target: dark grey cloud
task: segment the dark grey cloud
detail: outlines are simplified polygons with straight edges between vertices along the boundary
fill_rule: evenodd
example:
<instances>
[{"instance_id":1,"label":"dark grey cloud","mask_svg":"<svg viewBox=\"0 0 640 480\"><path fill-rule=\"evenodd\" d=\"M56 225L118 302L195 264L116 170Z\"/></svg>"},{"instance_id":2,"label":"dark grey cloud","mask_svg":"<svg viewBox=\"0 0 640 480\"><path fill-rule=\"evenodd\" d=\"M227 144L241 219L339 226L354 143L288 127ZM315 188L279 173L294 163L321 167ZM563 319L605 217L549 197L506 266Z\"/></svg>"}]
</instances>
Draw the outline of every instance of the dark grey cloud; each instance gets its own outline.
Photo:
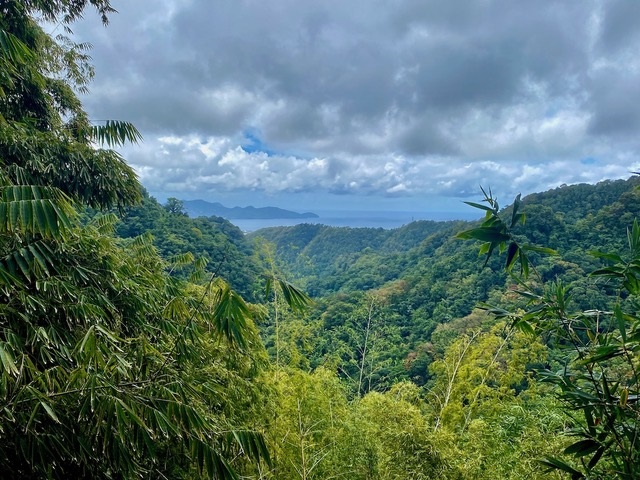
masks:
<instances>
[{"instance_id":1,"label":"dark grey cloud","mask_svg":"<svg viewBox=\"0 0 640 480\"><path fill-rule=\"evenodd\" d=\"M427 191L456 196L476 192L479 184L494 186L494 190L530 192L568 183L623 176L640 166L637 159L640 118L639 2L620 0L611 1L519 2L511 0L463 0L325 1L321 2L236 0L142 0L135 2L113 2L119 11L106 31L90 18L75 28L81 39L93 43L97 77L86 103L93 117L133 120L144 133L146 145L125 151L150 189L198 192L245 189L249 191L280 192L311 191L389 196L412 195ZM243 151L246 131L260 132L258 151ZM584 158L597 159L588 169L576 168Z\"/></svg>"},{"instance_id":2,"label":"dark grey cloud","mask_svg":"<svg viewBox=\"0 0 640 480\"><path fill-rule=\"evenodd\" d=\"M619 136L636 137L640 134L640 73L634 74L622 72L617 69L606 69L598 73L592 89L593 115L590 125L590 133L603 136L610 136L614 138Z\"/></svg>"},{"instance_id":3,"label":"dark grey cloud","mask_svg":"<svg viewBox=\"0 0 640 480\"><path fill-rule=\"evenodd\" d=\"M625 0L611 0L605 5L603 5L601 23L601 32L599 38L600 45L605 52L612 53L637 46L640 35L639 23L640 21L640 2Z\"/></svg>"}]
</instances>

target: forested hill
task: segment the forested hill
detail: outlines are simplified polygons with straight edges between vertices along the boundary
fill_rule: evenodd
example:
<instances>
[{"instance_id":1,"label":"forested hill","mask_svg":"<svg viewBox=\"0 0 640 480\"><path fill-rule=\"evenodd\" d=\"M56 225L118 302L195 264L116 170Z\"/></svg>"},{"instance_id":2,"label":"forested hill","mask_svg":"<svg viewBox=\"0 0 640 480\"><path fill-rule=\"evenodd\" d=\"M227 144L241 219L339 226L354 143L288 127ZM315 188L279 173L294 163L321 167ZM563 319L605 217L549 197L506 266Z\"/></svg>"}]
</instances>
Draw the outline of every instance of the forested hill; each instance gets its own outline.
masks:
<instances>
[{"instance_id":1,"label":"forested hill","mask_svg":"<svg viewBox=\"0 0 640 480\"><path fill-rule=\"evenodd\" d=\"M313 224L303 224L290 227L265 228L249 234L247 238L262 238L275 245L277 256L286 272L297 281L302 282L312 295L317 296L339 291L346 291L378 287L387 281L419 274L425 258L430 258L431 264L448 263L455 257L475 249L453 238L456 232L470 227L475 222L453 221L448 222L416 221L397 229L332 227ZM640 211L634 187L640 184L638 177L632 177L628 180L604 181L595 185L584 184L562 187L542 193L531 194L522 200L527 218L525 226L519 229L534 243L551 247L571 256L573 246L580 244L580 250L587 249L585 241L593 248L610 244L621 235ZM475 258L473 263L463 266L476 268ZM505 215L511 210L507 206Z\"/></svg>"},{"instance_id":2,"label":"forested hill","mask_svg":"<svg viewBox=\"0 0 640 480\"><path fill-rule=\"evenodd\" d=\"M310 212L301 213L283 209L276 207L255 207L251 206L243 207L226 207L217 202L213 203L202 200L183 200L184 208L190 216L195 217L203 216L208 217L214 216L221 217L228 219L286 219L309 218L318 218L317 214Z\"/></svg>"},{"instance_id":3,"label":"forested hill","mask_svg":"<svg viewBox=\"0 0 640 480\"><path fill-rule=\"evenodd\" d=\"M505 287L506 276L502 270L504 258L493 258L484 271L475 244L454 239L456 233L472 227L475 222L453 221L447 222L417 221L397 229L333 227L313 224L263 229L245 236L237 227L219 217L193 219L169 205L163 206L145 193L142 204L128 209L118 228L118 235L129 238L149 231L163 257L169 259L187 252L208 260L208 270L225 278L247 299L261 301L259 273L264 267L257 258L255 241L259 238L274 247L277 268L292 282L317 300L316 307L307 317L304 328L318 337L306 343L304 356L312 367L334 361L347 374L349 357L357 348L357 340L344 332L355 329L353 314L362 310L372 294L385 299L377 306L378 314L385 317L389 342L384 348L387 367L379 375L380 389L404 377L420 383L427 381L425 366L432 360L425 346L430 343L442 351L449 340L464 331L454 320L468 316L479 302L499 300ZM534 259L543 282L561 278L580 281L572 300L579 308L606 304L606 299L585 279L588 272L600 265L600 261L587 252L600 249L623 248L627 228L640 211L636 187L640 182L636 176L624 181L607 181L594 185L567 186L523 198L526 223L517 230L528 242L558 250L560 257ZM263 327L267 347L272 340L268 321ZM508 206L503 215L511 214Z\"/></svg>"},{"instance_id":4,"label":"forested hill","mask_svg":"<svg viewBox=\"0 0 640 480\"><path fill-rule=\"evenodd\" d=\"M496 256L481 270L483 259L478 256L478 245L453 238L457 233L473 227L477 222L416 222L395 230L356 228L340 228L312 225L263 229L252 234L252 238L261 237L276 245L276 257L283 271L317 300L316 308L296 332L297 337L313 338L290 348L301 350L312 366L332 363L348 378L358 374L354 357L358 350L367 306L375 305L376 319L380 328L375 372L370 376L373 388L386 388L399 379L408 378L420 384L428 381L427 364L453 339L478 325L479 317L469 317L479 302L503 303L507 277L503 270L505 258ZM560 254L556 258L531 254L541 281L546 282L559 278L575 282L571 304L577 308L605 308L609 299L588 278L588 273L602 263L589 252L595 249L620 250L625 248L626 230L640 212L638 178L623 181L608 181L593 185L568 186L527 197L522 201L527 223L516 231L531 244L553 248ZM510 207L504 210L504 216L510 215Z\"/></svg>"},{"instance_id":5,"label":"forested hill","mask_svg":"<svg viewBox=\"0 0 640 480\"><path fill-rule=\"evenodd\" d=\"M169 204L162 206L145 192L141 203L127 209L117 228L118 235L125 238L131 238L147 233L152 234L154 243L162 257L168 260L190 252L195 258L204 259L208 262L206 268L211 273L215 273L225 279L240 293L247 299L251 299L258 270L252 260L252 246L239 228L223 218L214 216L206 217L190 218L179 208L169 208Z\"/></svg>"},{"instance_id":6,"label":"forested hill","mask_svg":"<svg viewBox=\"0 0 640 480\"><path fill-rule=\"evenodd\" d=\"M256 267L253 257L252 241L259 236L275 246L278 260L285 273L310 294L317 297L340 291L349 292L378 288L390 281L401 279L432 278L431 271L437 279L446 280L453 267L462 275L477 273L476 256L473 246L454 240L455 233L468 227L473 223L460 221L441 222L433 221L416 221L397 229L332 227L316 224L302 224L291 227L276 227L263 229L245 236L237 227L219 216L189 218L183 211L163 206L143 191L143 203L128 209L117 230L121 237L134 237L146 232L151 233L162 256L168 259L187 252L208 260L208 271L216 271L246 297L251 299L255 289ZM527 215L526 234L535 243L555 248L572 258L574 254L580 257L587 241L592 249L609 244L615 238L619 238L638 212L633 186L640 183L635 176L626 181L607 181L594 185L573 185L530 195L523 200ZM573 245L579 245L578 252L571 251ZM454 308L453 316L464 312Z\"/></svg>"},{"instance_id":7,"label":"forested hill","mask_svg":"<svg viewBox=\"0 0 640 480\"><path fill-rule=\"evenodd\" d=\"M308 292L316 296L338 290L350 279L361 282L359 288L366 285L362 284L373 272L358 274L352 269L367 269L366 258L385 258L387 265L380 265L375 269L391 267L393 271L385 272L370 288L401 273L405 267L401 264L390 265L388 259L394 258L418 246L427 238L440 233L446 237L461 226L460 222L417 221L397 229L332 227L314 224L302 224L290 227L276 227L263 229L249 234L247 238L262 238L275 245L278 257L287 272L291 273L296 280L303 283Z\"/></svg>"},{"instance_id":8,"label":"forested hill","mask_svg":"<svg viewBox=\"0 0 640 480\"><path fill-rule=\"evenodd\" d=\"M606 180L594 185L588 184L581 184L569 186L565 185L555 189L540 193L531 194L523 199L525 204L536 205L548 207L563 215L564 222L574 223L596 213L600 209L618 202L623 193L629 194L633 187L640 184L640 179L637 175L625 180Z\"/></svg>"}]
</instances>

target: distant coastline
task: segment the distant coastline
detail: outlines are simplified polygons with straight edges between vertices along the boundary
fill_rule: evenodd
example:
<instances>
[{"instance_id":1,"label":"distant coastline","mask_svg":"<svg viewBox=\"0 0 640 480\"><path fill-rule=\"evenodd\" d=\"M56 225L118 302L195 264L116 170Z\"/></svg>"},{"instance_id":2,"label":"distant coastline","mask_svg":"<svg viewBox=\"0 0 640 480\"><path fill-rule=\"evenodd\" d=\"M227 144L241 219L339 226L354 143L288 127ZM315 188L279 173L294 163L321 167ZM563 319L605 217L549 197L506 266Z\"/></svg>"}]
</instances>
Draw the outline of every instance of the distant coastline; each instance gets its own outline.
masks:
<instances>
[{"instance_id":1,"label":"distant coastline","mask_svg":"<svg viewBox=\"0 0 640 480\"><path fill-rule=\"evenodd\" d=\"M252 206L242 207L227 207L217 202L209 202L202 200L190 200L183 201L184 209L190 217L211 216L216 216L225 218L229 220L267 220L290 219L311 219L320 218L317 214L310 212L301 213L275 207L256 207Z\"/></svg>"},{"instance_id":2,"label":"distant coastline","mask_svg":"<svg viewBox=\"0 0 640 480\"><path fill-rule=\"evenodd\" d=\"M253 232L262 228L286 226L292 226L303 223L320 224L337 227L362 228L374 228L395 229L415 221L425 220L430 221L453 221L458 220L473 221L478 219L478 214L470 209L470 212L447 212L433 211L429 212L399 211L318 211L319 217L308 219L234 219L229 221L246 233Z\"/></svg>"}]
</instances>

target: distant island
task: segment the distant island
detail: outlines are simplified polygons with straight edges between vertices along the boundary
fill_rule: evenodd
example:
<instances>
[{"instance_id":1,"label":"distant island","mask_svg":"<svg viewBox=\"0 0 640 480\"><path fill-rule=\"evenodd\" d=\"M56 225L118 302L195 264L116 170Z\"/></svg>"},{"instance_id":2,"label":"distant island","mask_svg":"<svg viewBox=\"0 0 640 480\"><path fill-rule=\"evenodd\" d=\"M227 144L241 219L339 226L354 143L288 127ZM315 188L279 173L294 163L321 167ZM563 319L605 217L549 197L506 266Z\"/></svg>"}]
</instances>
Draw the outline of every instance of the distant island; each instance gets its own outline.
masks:
<instances>
[{"instance_id":1,"label":"distant island","mask_svg":"<svg viewBox=\"0 0 640 480\"><path fill-rule=\"evenodd\" d=\"M184 209L190 217L209 216L219 216L230 220L245 219L289 219L312 218L320 218L317 214L310 212L300 213L275 207L257 207L250 206L244 207L226 207L217 202L213 203L202 200L183 200Z\"/></svg>"}]
</instances>

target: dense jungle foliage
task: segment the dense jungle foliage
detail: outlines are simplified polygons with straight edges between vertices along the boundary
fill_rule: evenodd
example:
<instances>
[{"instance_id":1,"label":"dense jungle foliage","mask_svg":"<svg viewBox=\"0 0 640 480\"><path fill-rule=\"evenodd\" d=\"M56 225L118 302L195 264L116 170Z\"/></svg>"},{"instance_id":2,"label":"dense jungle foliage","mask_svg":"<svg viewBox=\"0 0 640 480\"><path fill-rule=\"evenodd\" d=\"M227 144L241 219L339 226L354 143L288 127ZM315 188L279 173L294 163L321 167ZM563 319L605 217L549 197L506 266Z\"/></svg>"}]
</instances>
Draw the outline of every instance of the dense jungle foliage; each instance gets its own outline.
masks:
<instances>
[{"instance_id":1,"label":"dense jungle foliage","mask_svg":"<svg viewBox=\"0 0 640 480\"><path fill-rule=\"evenodd\" d=\"M416 222L395 230L334 228L316 225L266 229L248 237L222 218L188 218L175 198L163 206L147 195L115 147L141 140L136 128L123 120L92 124L78 98L93 74L85 45L73 43L71 25L91 7L106 22L114 12L108 0L0 1L0 451L2 478L78 478L433 479L638 478L638 389L640 251L637 179L565 187L528 197L501 211L491 192L474 205L484 217L477 222ZM63 25L66 36L53 38L41 28L42 21Z\"/></svg>"},{"instance_id":2,"label":"dense jungle foliage","mask_svg":"<svg viewBox=\"0 0 640 480\"><path fill-rule=\"evenodd\" d=\"M512 305L513 301L507 291L511 281L501 267L501 259L491 258L483 270L476 246L456 239L456 233L469 228L469 222L415 222L396 230L339 228L316 225L305 225L264 229L250 235L274 244L276 262L291 281L300 286L316 300L314 307L292 335L289 349L303 351L307 368L330 364L350 379L358 370L363 331L372 335L373 349L369 348L368 378L375 389L386 389L399 380L410 380L419 385L427 383L430 377L428 366L458 336L482 325L486 320L473 309L481 302ZM620 251L626 248L628 228L639 213L637 187L640 181L634 177L626 181L608 181L593 185L568 186L524 198L521 209L526 212L526 224L515 226L514 234L526 238L529 243L554 249L562 255L555 257L546 257L532 252L539 282L547 283L559 278L572 283L571 306L577 309L606 309L611 303L613 290L589 279L589 273L602 265L601 259L589 253L595 250ZM512 207L505 209L504 215L509 216Z\"/></svg>"}]
</instances>

